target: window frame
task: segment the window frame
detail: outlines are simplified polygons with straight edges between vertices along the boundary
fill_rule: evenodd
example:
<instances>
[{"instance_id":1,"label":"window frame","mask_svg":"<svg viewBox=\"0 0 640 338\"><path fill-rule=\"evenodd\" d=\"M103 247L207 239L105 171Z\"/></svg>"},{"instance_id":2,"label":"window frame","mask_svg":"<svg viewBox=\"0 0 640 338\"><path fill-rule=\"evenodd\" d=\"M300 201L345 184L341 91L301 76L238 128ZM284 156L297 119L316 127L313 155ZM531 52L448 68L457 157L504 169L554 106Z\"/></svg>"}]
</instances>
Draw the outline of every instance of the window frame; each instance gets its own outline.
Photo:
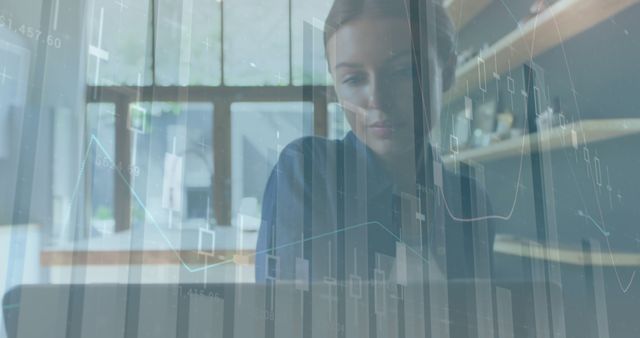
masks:
<instances>
[{"instance_id":1,"label":"window frame","mask_svg":"<svg viewBox=\"0 0 640 338\"><path fill-rule=\"evenodd\" d=\"M231 113L231 104L238 102L278 102L285 101L308 102L313 104L313 135L327 137L327 106L335 97L332 86L312 85L290 86L249 86L245 87L229 86L87 86L85 104L98 103L114 103L116 118L115 139L115 161L125 167L131 165L131 133L127 127L127 121L129 117L129 104L139 101L151 102L158 101L184 103L200 102L211 103L215 107L213 119L214 134L212 147L214 163L213 195L212 206L219 224L224 225L231 224ZM114 182L114 217L116 224L116 231L124 231L131 228L130 220L132 195L126 183L118 177ZM129 182L128 173L124 173ZM87 183L91 177L86 176Z\"/></svg>"},{"instance_id":2,"label":"window frame","mask_svg":"<svg viewBox=\"0 0 640 338\"><path fill-rule=\"evenodd\" d=\"M332 85L317 85L311 84L293 85L292 10L293 0L287 0L289 49L288 54L289 75L286 86L231 86L225 84L224 25L224 5L222 1L217 2L220 12L220 86L182 86L178 85L164 86L156 85L156 40L158 7L157 0L149 0L149 9L152 13L149 33L151 37L151 85L92 85L86 82L86 93L85 104L98 103L114 103L116 112L115 161L125 167L131 165L131 135L127 126L130 104L139 101L151 102L158 101L183 103L202 102L211 103L215 107L213 119L214 134L212 147L214 163L213 196L212 206L219 224L231 225L231 104L238 102L275 102L286 101L309 102L313 104L313 135L327 137L328 120L327 104L336 100ZM123 231L131 228L131 192L126 183L118 177L114 182L114 217L116 224L116 231ZM90 183L92 178L87 175L84 182ZM126 180L130 181L130 177L125 173Z\"/></svg>"}]
</instances>

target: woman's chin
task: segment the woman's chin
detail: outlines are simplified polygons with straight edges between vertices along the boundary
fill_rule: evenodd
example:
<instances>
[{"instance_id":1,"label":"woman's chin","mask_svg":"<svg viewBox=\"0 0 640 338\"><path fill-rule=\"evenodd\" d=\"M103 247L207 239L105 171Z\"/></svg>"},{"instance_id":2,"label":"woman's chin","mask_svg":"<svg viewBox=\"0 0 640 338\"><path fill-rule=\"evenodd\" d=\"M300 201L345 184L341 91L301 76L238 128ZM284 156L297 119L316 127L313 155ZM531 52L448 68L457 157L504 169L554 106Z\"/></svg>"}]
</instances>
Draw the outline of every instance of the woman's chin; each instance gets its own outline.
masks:
<instances>
[{"instance_id":1,"label":"woman's chin","mask_svg":"<svg viewBox=\"0 0 640 338\"><path fill-rule=\"evenodd\" d=\"M371 150L379 156L385 158L391 158L395 155L399 153L403 152L407 150L407 146L403 146L396 140L389 138L382 139L378 138L379 139L369 139L367 144Z\"/></svg>"},{"instance_id":2,"label":"woman's chin","mask_svg":"<svg viewBox=\"0 0 640 338\"><path fill-rule=\"evenodd\" d=\"M373 133L367 133L365 137L359 137L367 146L372 151L378 156L384 159L391 159L412 149L413 142L404 135L377 135Z\"/></svg>"}]
</instances>

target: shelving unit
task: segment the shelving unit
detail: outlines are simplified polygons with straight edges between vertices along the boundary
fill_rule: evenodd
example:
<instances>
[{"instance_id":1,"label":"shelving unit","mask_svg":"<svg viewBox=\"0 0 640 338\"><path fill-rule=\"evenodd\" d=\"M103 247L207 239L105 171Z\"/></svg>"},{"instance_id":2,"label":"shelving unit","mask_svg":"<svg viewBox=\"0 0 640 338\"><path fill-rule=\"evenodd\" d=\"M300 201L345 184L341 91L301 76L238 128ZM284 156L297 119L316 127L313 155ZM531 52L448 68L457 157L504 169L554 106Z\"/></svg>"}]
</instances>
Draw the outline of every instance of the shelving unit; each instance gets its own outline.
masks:
<instances>
[{"instance_id":1,"label":"shelving unit","mask_svg":"<svg viewBox=\"0 0 640 338\"><path fill-rule=\"evenodd\" d=\"M445 103L450 102L466 94L467 88L480 88L479 84L490 81L495 75L500 76L520 65L605 20L639 1L640 0L559 0L544 11L498 41L479 55L459 68L456 74L456 84L445 94ZM461 0L451 0L450 11L455 11L455 6L462 6Z\"/></svg>"},{"instance_id":2,"label":"shelving unit","mask_svg":"<svg viewBox=\"0 0 640 338\"><path fill-rule=\"evenodd\" d=\"M632 134L640 134L640 119L600 119L598 120L585 120L567 125L564 129L557 127L546 131L542 131L541 135L545 144L548 144L548 150L568 148L573 147L572 138L572 131L575 131L579 146L586 142L596 142L620 137ZM460 152L456 156L448 155L443 158L443 163L447 164L451 164L457 161L467 162L472 161L480 162L508 157L518 155L523 151L527 155L530 151L530 146L532 141L536 141L538 133L523 136L511 139L499 142L483 148L473 149Z\"/></svg>"},{"instance_id":3,"label":"shelving unit","mask_svg":"<svg viewBox=\"0 0 640 338\"><path fill-rule=\"evenodd\" d=\"M491 4L493 0L446 0L443 5L454 23L454 25L458 31L465 27L469 22L490 4Z\"/></svg>"}]
</instances>

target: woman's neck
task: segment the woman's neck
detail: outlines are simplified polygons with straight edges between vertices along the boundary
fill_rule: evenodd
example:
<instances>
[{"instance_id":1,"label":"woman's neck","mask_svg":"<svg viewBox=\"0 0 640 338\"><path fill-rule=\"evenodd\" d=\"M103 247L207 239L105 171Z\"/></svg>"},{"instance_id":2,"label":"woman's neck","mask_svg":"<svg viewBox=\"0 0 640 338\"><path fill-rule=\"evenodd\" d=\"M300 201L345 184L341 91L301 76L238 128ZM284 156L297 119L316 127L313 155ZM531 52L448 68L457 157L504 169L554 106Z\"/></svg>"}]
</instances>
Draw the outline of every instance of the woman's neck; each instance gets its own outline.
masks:
<instances>
[{"instance_id":1,"label":"woman's neck","mask_svg":"<svg viewBox=\"0 0 640 338\"><path fill-rule=\"evenodd\" d=\"M395 153L389 156L385 156L382 160L386 170L397 187L400 191L408 193L415 193L416 165L415 152L411 149L407 150L399 153Z\"/></svg>"}]
</instances>

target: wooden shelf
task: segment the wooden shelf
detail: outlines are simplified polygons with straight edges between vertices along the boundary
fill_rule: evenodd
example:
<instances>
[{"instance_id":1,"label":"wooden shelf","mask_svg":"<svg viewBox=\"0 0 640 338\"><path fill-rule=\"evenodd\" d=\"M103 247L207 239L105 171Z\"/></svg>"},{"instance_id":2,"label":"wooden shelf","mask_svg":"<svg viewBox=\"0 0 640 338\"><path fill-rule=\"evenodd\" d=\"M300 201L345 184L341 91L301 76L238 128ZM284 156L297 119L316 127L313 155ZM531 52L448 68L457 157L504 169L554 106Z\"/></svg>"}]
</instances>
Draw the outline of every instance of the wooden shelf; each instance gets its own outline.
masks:
<instances>
[{"instance_id":1,"label":"wooden shelf","mask_svg":"<svg viewBox=\"0 0 640 338\"><path fill-rule=\"evenodd\" d=\"M608 267L613 266L615 261L615 267L635 267L640 266L640 254L631 252L618 252L598 251L591 252L588 258L580 248L560 247L555 248L544 246L537 242L508 235L498 234L495 239L493 251L497 253L514 256L523 257L565 264L582 266L589 265Z\"/></svg>"},{"instance_id":2,"label":"wooden shelf","mask_svg":"<svg viewBox=\"0 0 640 338\"><path fill-rule=\"evenodd\" d=\"M601 119L599 120L585 120L568 125L563 129L559 127L544 131L540 133L541 139L545 146L545 150L552 150L572 147L572 131L575 131L577 137L578 145L582 145L585 142L596 142L621 137L627 135L640 133L640 119ZM511 139L499 142L486 147L462 151L455 156L449 155L443 157L443 163L450 164L457 161L468 162L472 161L480 162L520 155L523 150L526 155L530 152L530 146L532 141L537 141L538 133L523 136Z\"/></svg>"},{"instance_id":3,"label":"wooden shelf","mask_svg":"<svg viewBox=\"0 0 640 338\"><path fill-rule=\"evenodd\" d=\"M451 102L467 93L467 82L471 92L480 86L478 85L494 78L494 73L499 76L504 74L533 58L605 20L639 1L640 0L559 0L544 11L498 41L478 56L460 67L456 74L456 84L445 94L445 103ZM464 0L452 0L451 2L460 2ZM484 60L484 70L480 66Z\"/></svg>"},{"instance_id":4,"label":"wooden shelf","mask_svg":"<svg viewBox=\"0 0 640 338\"><path fill-rule=\"evenodd\" d=\"M459 31L463 28L476 16L490 4L494 0L446 0L443 5L451 18L457 31Z\"/></svg>"}]
</instances>

